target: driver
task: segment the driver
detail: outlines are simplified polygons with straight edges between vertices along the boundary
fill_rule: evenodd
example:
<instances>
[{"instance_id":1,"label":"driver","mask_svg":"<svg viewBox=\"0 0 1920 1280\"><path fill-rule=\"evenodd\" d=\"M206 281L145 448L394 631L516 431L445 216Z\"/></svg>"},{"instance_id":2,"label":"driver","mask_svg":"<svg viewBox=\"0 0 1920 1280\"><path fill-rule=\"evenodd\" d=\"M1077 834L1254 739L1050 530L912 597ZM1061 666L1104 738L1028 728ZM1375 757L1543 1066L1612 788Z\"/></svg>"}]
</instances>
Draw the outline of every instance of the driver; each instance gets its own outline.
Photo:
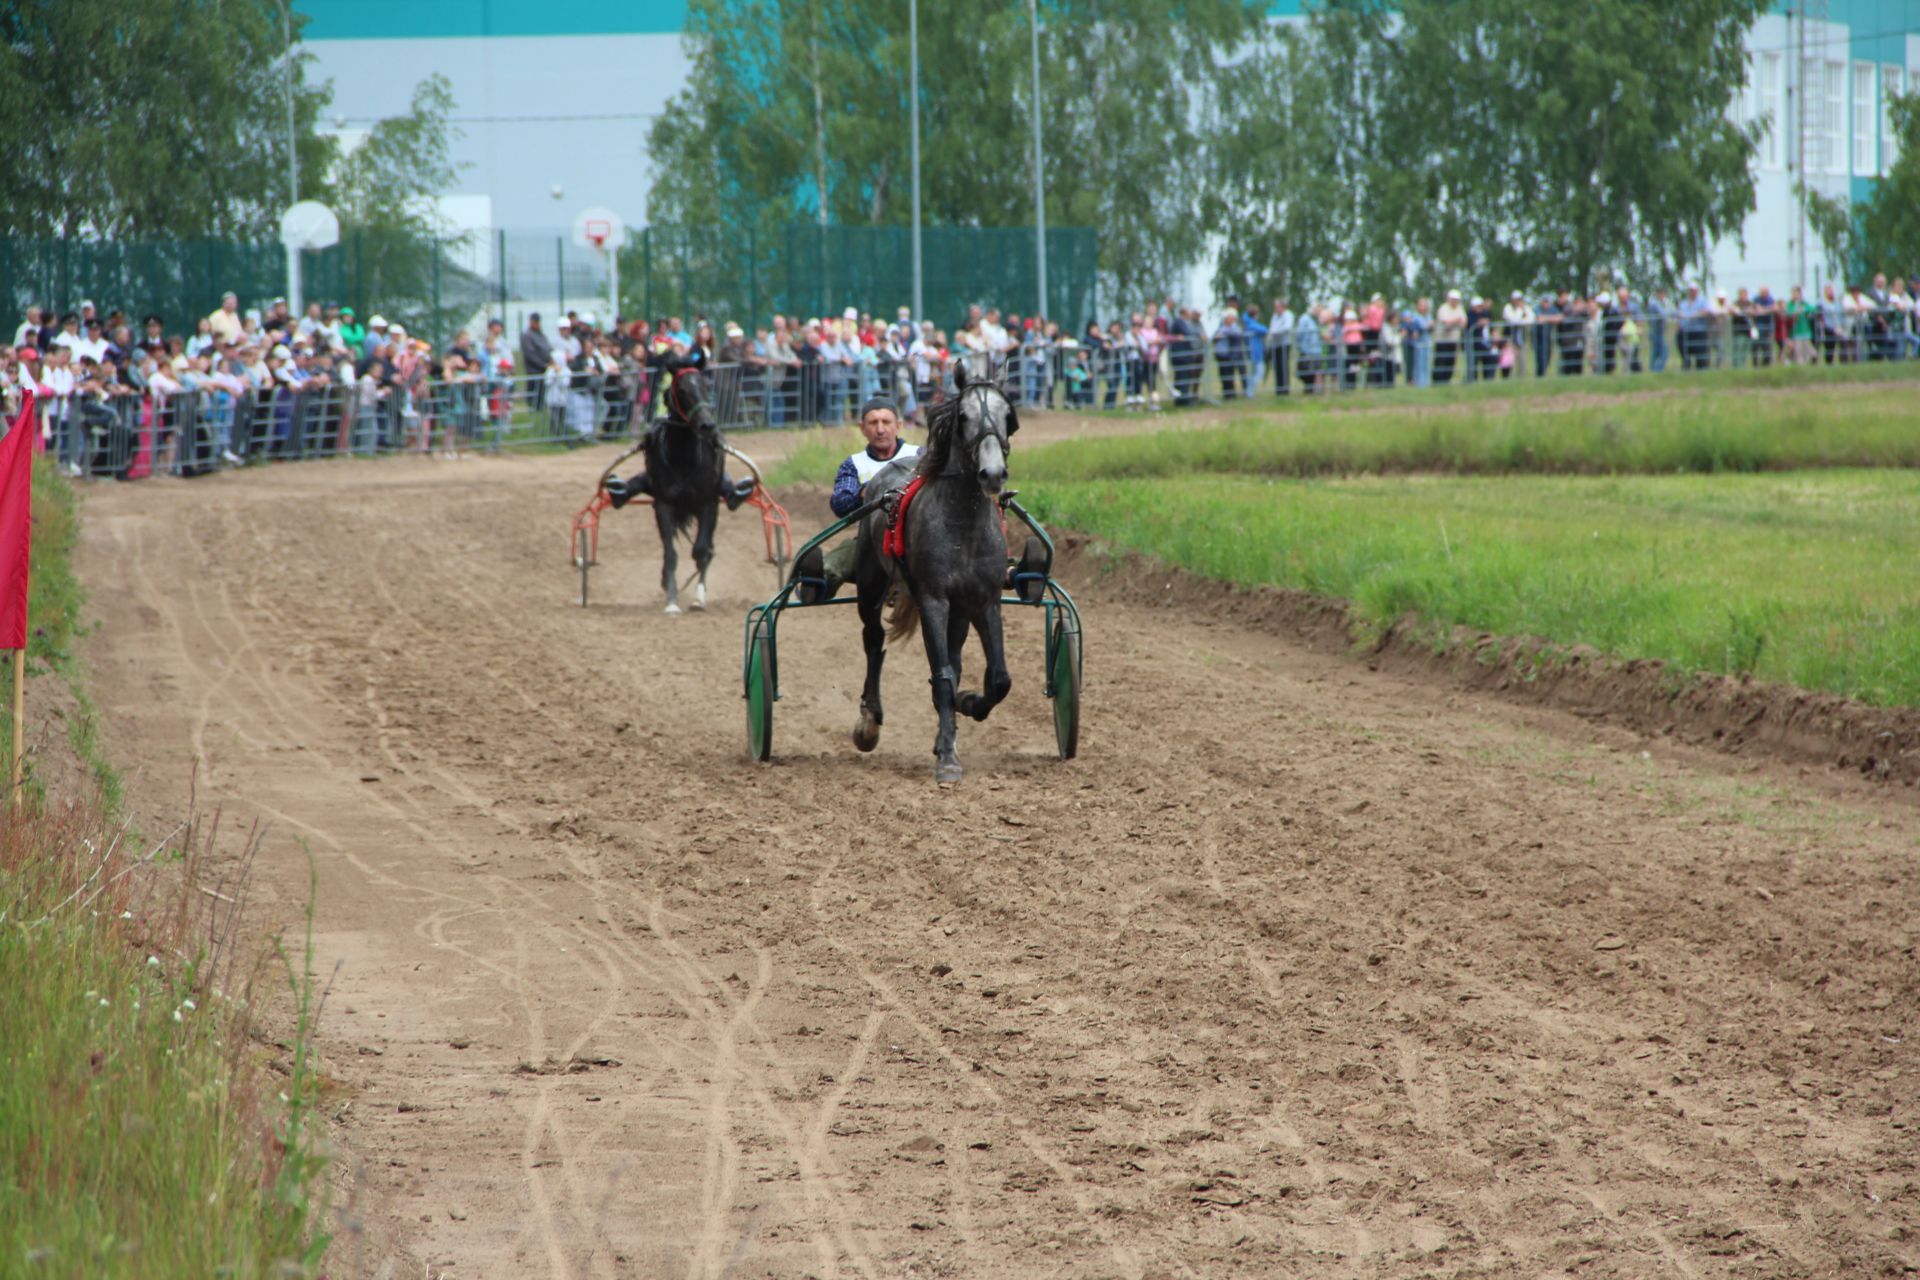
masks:
<instances>
[{"instance_id":1,"label":"driver","mask_svg":"<svg viewBox=\"0 0 1920 1280\"><path fill-rule=\"evenodd\" d=\"M668 421L677 426L689 425L690 420L682 406L681 380L696 372L705 363L703 359L667 359L650 358L648 363L666 368L674 378L665 395ZM648 474L643 469L624 480L617 476L609 476L603 483L613 508L619 510L636 496L651 493ZM735 481L723 469L719 491L729 511L735 511L754 492L755 482L750 479ZM695 411L704 408L704 401L698 395L694 399ZM660 423L651 430L660 430Z\"/></svg>"},{"instance_id":2,"label":"driver","mask_svg":"<svg viewBox=\"0 0 1920 1280\"><path fill-rule=\"evenodd\" d=\"M842 462L836 475L830 505L835 516L844 518L860 506L862 487L892 461L917 457L921 447L899 440L901 418L895 402L884 396L874 396L863 405L859 427L868 444ZM831 599L853 574L857 540L848 537L823 555L817 547L796 564L795 575L802 580L799 593L804 604ZM805 579L824 579L824 586L817 587Z\"/></svg>"}]
</instances>

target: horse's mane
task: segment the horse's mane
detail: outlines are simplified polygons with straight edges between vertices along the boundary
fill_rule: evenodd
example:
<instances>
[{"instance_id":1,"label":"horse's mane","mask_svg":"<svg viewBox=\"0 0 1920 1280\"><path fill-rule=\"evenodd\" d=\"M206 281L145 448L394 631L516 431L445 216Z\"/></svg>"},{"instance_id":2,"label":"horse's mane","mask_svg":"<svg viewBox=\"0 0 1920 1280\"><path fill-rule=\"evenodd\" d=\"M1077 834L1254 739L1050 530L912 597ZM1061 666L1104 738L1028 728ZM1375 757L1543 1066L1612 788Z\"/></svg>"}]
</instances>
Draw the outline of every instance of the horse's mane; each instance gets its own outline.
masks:
<instances>
[{"instance_id":1,"label":"horse's mane","mask_svg":"<svg viewBox=\"0 0 1920 1280\"><path fill-rule=\"evenodd\" d=\"M968 382L965 387L929 410L927 416L927 441L916 473L929 478L942 474L950 462L953 449L960 436L963 417L962 409L965 399L978 387L992 389L1008 406L1008 434L1017 429L1013 406L1002 381L981 379Z\"/></svg>"}]
</instances>

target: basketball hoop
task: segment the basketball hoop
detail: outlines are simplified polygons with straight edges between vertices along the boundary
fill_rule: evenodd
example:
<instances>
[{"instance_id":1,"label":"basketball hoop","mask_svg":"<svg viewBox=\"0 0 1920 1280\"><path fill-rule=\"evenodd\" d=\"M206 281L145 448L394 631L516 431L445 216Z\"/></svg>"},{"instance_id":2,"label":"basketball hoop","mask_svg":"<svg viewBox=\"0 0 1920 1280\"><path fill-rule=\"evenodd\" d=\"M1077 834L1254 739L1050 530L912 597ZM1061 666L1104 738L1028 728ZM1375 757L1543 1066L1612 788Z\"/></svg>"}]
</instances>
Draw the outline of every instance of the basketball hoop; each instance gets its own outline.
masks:
<instances>
[{"instance_id":1,"label":"basketball hoop","mask_svg":"<svg viewBox=\"0 0 1920 1280\"><path fill-rule=\"evenodd\" d=\"M620 312L619 297L620 251L628 246L629 238L626 224L616 211L602 206L593 206L580 211L573 220L572 235L574 243L604 255L601 263L606 269L609 280L608 302L609 314L617 316Z\"/></svg>"}]
</instances>

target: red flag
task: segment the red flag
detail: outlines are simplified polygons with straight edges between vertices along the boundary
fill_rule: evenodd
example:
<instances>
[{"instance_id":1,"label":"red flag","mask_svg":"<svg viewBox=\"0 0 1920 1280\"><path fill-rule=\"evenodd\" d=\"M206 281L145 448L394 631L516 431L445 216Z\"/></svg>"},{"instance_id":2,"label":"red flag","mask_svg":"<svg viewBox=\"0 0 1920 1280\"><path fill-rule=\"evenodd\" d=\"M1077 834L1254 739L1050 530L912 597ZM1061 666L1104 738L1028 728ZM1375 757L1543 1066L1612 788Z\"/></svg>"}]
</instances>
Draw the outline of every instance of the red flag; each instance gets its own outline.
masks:
<instances>
[{"instance_id":1,"label":"red flag","mask_svg":"<svg viewBox=\"0 0 1920 1280\"><path fill-rule=\"evenodd\" d=\"M23 412L0 441L0 649L22 649L26 647L30 544L32 438L37 421L34 394L30 389L25 394Z\"/></svg>"}]
</instances>

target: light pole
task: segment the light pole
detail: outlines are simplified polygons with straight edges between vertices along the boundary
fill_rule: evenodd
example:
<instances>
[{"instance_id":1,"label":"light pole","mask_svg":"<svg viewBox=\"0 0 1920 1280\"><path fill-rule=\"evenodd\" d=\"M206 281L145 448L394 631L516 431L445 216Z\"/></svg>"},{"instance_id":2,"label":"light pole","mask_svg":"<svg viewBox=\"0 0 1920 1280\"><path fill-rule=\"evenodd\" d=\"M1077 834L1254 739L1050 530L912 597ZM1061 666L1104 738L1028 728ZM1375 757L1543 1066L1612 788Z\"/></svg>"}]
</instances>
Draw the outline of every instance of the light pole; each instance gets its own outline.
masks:
<instances>
[{"instance_id":1,"label":"light pole","mask_svg":"<svg viewBox=\"0 0 1920 1280\"><path fill-rule=\"evenodd\" d=\"M920 139L918 87L917 0L910 0L910 80L912 233L911 238L912 273L912 306L915 329L924 318L922 245L921 234Z\"/></svg>"},{"instance_id":2,"label":"light pole","mask_svg":"<svg viewBox=\"0 0 1920 1280\"><path fill-rule=\"evenodd\" d=\"M291 19L291 0L282 0L285 41L285 85L289 156L290 205L299 202L299 177L296 138L293 45Z\"/></svg>"},{"instance_id":3,"label":"light pole","mask_svg":"<svg viewBox=\"0 0 1920 1280\"><path fill-rule=\"evenodd\" d=\"M1036 246L1038 303L1037 314L1043 318L1047 312L1047 271L1042 134L1042 104L1038 39L1037 0L1029 0L1033 97L1033 141L1034 147L1033 170L1036 218Z\"/></svg>"},{"instance_id":4,"label":"light pole","mask_svg":"<svg viewBox=\"0 0 1920 1280\"><path fill-rule=\"evenodd\" d=\"M289 210L299 202L299 186L294 87L294 65L291 14L291 0L282 0L285 44L285 89L287 116L289 183ZM296 317L303 314L301 249L289 243L286 247L288 280L287 287L290 313Z\"/></svg>"}]
</instances>

